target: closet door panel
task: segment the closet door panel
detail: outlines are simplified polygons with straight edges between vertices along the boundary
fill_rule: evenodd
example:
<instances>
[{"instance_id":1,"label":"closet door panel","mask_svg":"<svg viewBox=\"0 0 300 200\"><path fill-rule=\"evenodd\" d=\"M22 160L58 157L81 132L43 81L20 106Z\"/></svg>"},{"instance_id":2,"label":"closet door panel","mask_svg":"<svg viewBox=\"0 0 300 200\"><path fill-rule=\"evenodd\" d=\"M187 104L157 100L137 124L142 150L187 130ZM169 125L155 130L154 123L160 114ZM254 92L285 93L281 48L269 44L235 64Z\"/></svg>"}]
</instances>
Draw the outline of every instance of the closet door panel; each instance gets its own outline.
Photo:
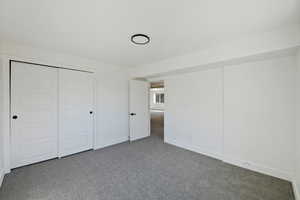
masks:
<instances>
[{"instance_id":1,"label":"closet door panel","mask_svg":"<svg viewBox=\"0 0 300 200\"><path fill-rule=\"evenodd\" d=\"M11 159L11 167L13 168L57 157L58 155L58 73L57 69L35 65L16 62L12 62L11 67Z\"/></svg>"},{"instance_id":2,"label":"closet door panel","mask_svg":"<svg viewBox=\"0 0 300 200\"><path fill-rule=\"evenodd\" d=\"M60 156L64 156L76 153L87 150L92 149L93 145L93 87L92 74L84 72L68 70L59 70L59 138L59 151Z\"/></svg>"}]
</instances>

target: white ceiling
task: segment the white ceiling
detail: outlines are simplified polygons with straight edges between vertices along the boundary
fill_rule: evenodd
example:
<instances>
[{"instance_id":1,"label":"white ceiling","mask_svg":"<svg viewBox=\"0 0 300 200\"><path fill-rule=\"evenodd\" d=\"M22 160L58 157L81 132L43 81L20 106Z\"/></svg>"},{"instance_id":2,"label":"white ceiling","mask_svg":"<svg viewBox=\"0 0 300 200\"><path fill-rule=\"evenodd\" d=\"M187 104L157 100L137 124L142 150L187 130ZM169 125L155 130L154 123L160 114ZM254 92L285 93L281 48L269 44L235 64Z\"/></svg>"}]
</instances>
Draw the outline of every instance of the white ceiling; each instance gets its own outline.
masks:
<instances>
[{"instance_id":1,"label":"white ceiling","mask_svg":"<svg viewBox=\"0 0 300 200\"><path fill-rule=\"evenodd\" d=\"M123 66L136 66L154 62L171 57L185 54L206 48L211 45L235 36L241 34L263 31L295 23L300 23L300 0L146 0L23 0L0 0L0 40L7 42L52 50L63 53L67 53ZM136 33L147 33L151 38L151 42L145 46L135 46L130 41L130 36Z\"/></svg>"}]
</instances>

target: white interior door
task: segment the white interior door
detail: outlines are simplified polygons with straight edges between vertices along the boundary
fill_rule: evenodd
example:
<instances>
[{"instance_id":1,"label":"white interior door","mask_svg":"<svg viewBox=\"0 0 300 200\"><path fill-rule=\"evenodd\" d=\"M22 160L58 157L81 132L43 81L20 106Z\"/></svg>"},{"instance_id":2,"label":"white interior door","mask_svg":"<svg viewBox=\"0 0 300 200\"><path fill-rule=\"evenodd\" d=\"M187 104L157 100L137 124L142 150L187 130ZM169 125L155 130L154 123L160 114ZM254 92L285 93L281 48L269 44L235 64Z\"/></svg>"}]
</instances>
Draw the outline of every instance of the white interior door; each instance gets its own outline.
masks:
<instances>
[{"instance_id":1,"label":"white interior door","mask_svg":"<svg viewBox=\"0 0 300 200\"><path fill-rule=\"evenodd\" d=\"M11 152L11 168L19 167L25 165L53 158L57 157L58 152L57 151L58 137L57 130L58 126L57 111L58 101L57 97L58 93L58 73L57 69L35 65L16 62L12 62L11 69Z\"/></svg>"},{"instance_id":2,"label":"white interior door","mask_svg":"<svg viewBox=\"0 0 300 200\"><path fill-rule=\"evenodd\" d=\"M91 73L77 71L67 70L59 70L59 138L59 157L64 156L72 154L91 149L93 148L93 115L94 117L93 108L93 81Z\"/></svg>"},{"instance_id":3,"label":"white interior door","mask_svg":"<svg viewBox=\"0 0 300 200\"><path fill-rule=\"evenodd\" d=\"M130 137L130 141L140 139L145 137L150 136L150 123L149 102L149 83L145 81L133 80L131 80L130 83Z\"/></svg>"}]
</instances>

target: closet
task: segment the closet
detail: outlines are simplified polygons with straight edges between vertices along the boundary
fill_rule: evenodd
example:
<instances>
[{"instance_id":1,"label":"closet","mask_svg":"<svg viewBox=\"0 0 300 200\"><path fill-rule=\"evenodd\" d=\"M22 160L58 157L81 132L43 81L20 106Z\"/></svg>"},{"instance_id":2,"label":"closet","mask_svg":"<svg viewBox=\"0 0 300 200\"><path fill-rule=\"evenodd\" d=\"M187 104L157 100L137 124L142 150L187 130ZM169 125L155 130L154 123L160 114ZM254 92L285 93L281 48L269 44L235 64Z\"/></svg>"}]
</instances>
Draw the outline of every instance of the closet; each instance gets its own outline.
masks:
<instances>
[{"instance_id":1,"label":"closet","mask_svg":"<svg viewBox=\"0 0 300 200\"><path fill-rule=\"evenodd\" d=\"M46 160L72 154L91 149L93 148L93 123L94 119L93 106L93 73L46 66L16 61L11 61L11 168L14 168Z\"/></svg>"},{"instance_id":2,"label":"closet","mask_svg":"<svg viewBox=\"0 0 300 200\"><path fill-rule=\"evenodd\" d=\"M59 70L59 138L59 157L83 151L92 148L93 142L93 95L92 91L93 85L92 78L92 74L90 73L81 72L68 70Z\"/></svg>"}]
</instances>

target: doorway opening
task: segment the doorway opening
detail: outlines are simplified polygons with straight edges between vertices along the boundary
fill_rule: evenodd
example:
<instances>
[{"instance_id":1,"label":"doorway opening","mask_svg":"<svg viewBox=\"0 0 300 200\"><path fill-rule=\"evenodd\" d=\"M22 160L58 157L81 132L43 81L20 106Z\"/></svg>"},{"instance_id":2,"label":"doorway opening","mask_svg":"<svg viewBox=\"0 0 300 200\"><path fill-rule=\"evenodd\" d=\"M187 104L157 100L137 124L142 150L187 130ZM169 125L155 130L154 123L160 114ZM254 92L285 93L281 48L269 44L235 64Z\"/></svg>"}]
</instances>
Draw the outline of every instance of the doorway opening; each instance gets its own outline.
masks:
<instances>
[{"instance_id":1,"label":"doorway opening","mask_svg":"<svg viewBox=\"0 0 300 200\"><path fill-rule=\"evenodd\" d=\"M149 97L150 107L150 129L151 137L156 137L162 140L164 140L164 113L165 93L164 83L163 81L160 81L156 82L151 82L150 85Z\"/></svg>"}]
</instances>

